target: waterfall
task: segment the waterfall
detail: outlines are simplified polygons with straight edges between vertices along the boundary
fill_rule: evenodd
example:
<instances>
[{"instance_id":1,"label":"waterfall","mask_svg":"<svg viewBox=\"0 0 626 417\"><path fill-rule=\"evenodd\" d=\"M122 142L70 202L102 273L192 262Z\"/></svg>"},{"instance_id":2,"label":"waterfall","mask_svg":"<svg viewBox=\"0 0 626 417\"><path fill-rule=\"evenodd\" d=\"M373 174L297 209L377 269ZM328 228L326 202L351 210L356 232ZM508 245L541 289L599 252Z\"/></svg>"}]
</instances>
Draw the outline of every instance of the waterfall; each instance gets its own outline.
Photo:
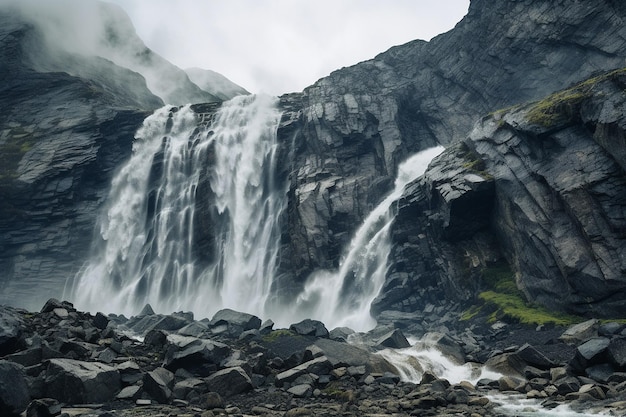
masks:
<instances>
[{"instance_id":1,"label":"waterfall","mask_svg":"<svg viewBox=\"0 0 626 417\"><path fill-rule=\"evenodd\" d=\"M188 106L177 109L165 106L146 119L136 136L131 157L115 176L102 214L98 222L98 231L93 247L93 255L74 279L72 297L78 305L90 310L130 314L135 314L148 302L158 311L169 312L183 309L207 316L224 307L238 308L262 316L274 271L279 232L277 220L284 208L286 189L275 182L276 131L280 117L275 98L264 96L240 96L224 104L211 121L203 120ZM194 220L200 173L208 166L217 219L214 234L215 261L210 265L199 269L194 254Z\"/></svg>"},{"instance_id":2,"label":"waterfall","mask_svg":"<svg viewBox=\"0 0 626 417\"><path fill-rule=\"evenodd\" d=\"M394 189L366 218L345 250L337 271L316 271L309 277L301 294L288 306L280 310L267 305L275 273L281 234L279 219L286 206L287 183L276 180L277 129L280 117L275 98L255 95L237 97L226 103L212 116L198 115L188 105L177 109L167 105L146 119L136 135L132 156L113 178L110 192L99 220L91 257L75 278L72 288L72 298L81 308L133 315L149 302L156 311L166 312L190 310L202 317L209 317L218 310L226 307L273 319L280 325L288 325L300 319L311 318L322 320L328 327L347 326L359 331L368 330L376 325L368 310L384 283L391 246L389 232L396 210L396 204L407 184L423 174L428 164L443 148L437 147L415 154L399 166ZM196 219L196 208L200 203L207 218ZM204 251L209 253L198 253L199 240Z\"/></svg>"},{"instance_id":3,"label":"waterfall","mask_svg":"<svg viewBox=\"0 0 626 417\"><path fill-rule=\"evenodd\" d=\"M389 230L396 213L395 204L401 197L406 185L424 173L430 161L443 151L444 147L435 147L415 154L399 165L398 172L393 191L369 214L356 232L349 246L342 257L339 268L335 271L317 270L308 279L303 292L297 298L290 318L314 318L323 322L330 328L341 326L346 326L358 331L365 331L374 327L376 323L369 313L370 305L384 284L391 244L389 237Z\"/></svg>"}]
</instances>

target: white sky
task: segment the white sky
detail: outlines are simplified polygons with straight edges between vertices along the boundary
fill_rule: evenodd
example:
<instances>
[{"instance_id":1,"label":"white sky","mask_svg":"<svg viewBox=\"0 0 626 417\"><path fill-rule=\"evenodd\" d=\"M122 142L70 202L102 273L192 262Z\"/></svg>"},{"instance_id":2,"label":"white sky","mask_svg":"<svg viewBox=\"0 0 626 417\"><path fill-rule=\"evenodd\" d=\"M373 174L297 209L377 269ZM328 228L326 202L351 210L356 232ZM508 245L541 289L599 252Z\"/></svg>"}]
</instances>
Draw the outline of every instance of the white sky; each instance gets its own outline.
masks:
<instances>
[{"instance_id":1,"label":"white sky","mask_svg":"<svg viewBox=\"0 0 626 417\"><path fill-rule=\"evenodd\" d=\"M130 16L140 36L148 46L181 68L198 67L217 71L253 93L262 92L277 95L289 92L300 91L334 70L369 59L393 46L417 39L427 40L452 28L467 12L470 0L149 0L107 0L122 6Z\"/></svg>"}]
</instances>

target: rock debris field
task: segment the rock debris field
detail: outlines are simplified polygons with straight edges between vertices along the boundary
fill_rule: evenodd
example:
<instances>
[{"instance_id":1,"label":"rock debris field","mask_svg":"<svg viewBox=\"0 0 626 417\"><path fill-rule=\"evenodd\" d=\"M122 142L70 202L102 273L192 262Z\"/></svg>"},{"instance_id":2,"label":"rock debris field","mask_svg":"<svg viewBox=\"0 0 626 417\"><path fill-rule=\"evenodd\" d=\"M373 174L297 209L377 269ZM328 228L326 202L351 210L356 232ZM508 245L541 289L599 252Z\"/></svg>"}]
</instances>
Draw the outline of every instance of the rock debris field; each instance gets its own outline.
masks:
<instances>
[{"instance_id":1,"label":"rock debris field","mask_svg":"<svg viewBox=\"0 0 626 417\"><path fill-rule=\"evenodd\" d=\"M454 329L452 323L425 320L423 339L455 363L472 362L477 378L475 382L445 380L423 366L419 383L405 382L396 366L376 352L382 350L407 348L409 344L400 325L381 324L370 332L357 334L344 327L328 331L322 322L306 320L278 330L270 320L263 322L256 316L225 309L210 319L194 320L192 313L155 314L148 305L137 317L82 313L66 302L50 299L38 313L0 306L0 416L96 416L103 417L150 416L207 417L223 415L240 416L506 416L497 398L530 398L547 410L566 405L575 410L613 415L626 414L626 325L591 320L568 328L544 327L535 329L501 322L489 326L464 323L462 328ZM494 378L480 378L479 371L483 364L502 375ZM347 343L347 339L359 340L359 345ZM448 328L447 332L430 330Z\"/></svg>"}]
</instances>

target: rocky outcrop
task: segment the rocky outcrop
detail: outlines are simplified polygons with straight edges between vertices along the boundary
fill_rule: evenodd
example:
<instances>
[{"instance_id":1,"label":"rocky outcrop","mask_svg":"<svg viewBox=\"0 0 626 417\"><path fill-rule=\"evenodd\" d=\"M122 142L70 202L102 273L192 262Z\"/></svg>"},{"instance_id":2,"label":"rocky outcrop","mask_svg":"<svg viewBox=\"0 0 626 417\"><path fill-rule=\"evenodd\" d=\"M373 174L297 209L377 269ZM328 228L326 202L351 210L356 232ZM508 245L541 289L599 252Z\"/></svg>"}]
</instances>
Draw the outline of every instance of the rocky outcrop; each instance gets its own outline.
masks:
<instances>
[{"instance_id":1,"label":"rocky outcrop","mask_svg":"<svg viewBox=\"0 0 626 417\"><path fill-rule=\"evenodd\" d=\"M394 228L395 258L403 260L391 269L385 289L374 306L378 311L390 308L409 310L421 308L425 297L410 298L422 287L436 294L443 289L446 295L464 299L481 289L481 273L499 261L507 262L518 286L529 300L556 310L599 317L620 317L626 312L623 301L626 284L624 277L624 212L626 189L622 155L615 151L624 135L626 70L616 70L590 79L537 102L494 113L480 121L468 138L461 144L450 148L435 160L422 179L407 188Z\"/></svg>"},{"instance_id":2,"label":"rocky outcrop","mask_svg":"<svg viewBox=\"0 0 626 417\"><path fill-rule=\"evenodd\" d=\"M286 215L287 231L283 256L283 280L277 285L281 288L296 286L315 268L337 266L342 248L346 245L356 227L390 188L399 163L412 153L439 144L451 144L464 138L479 118L500 108L540 98L551 92L588 77L599 69L612 69L623 65L626 48L623 32L625 7L617 2L603 1L591 6L574 2L502 1L495 4L473 0L467 15L454 29L427 42L415 41L393 48L368 61L333 72L299 94L283 96L282 103L286 111L279 134L283 143L291 146L289 205ZM405 258L394 258L401 263Z\"/></svg>"},{"instance_id":3,"label":"rocky outcrop","mask_svg":"<svg viewBox=\"0 0 626 417\"><path fill-rule=\"evenodd\" d=\"M148 104L159 105L159 100L144 87L142 95L130 97L108 86L60 73L36 73L25 58L26 50L38 37L32 26L13 21L2 14L2 33L3 53L0 75L2 82L0 104L3 110L0 120L1 131L0 138L0 240L1 298L6 304L16 299L24 300L26 305L40 304L52 294L58 294L67 278L77 271L88 252L98 205L104 197L113 171L130 153L134 133L148 113L137 106Z\"/></svg>"}]
</instances>

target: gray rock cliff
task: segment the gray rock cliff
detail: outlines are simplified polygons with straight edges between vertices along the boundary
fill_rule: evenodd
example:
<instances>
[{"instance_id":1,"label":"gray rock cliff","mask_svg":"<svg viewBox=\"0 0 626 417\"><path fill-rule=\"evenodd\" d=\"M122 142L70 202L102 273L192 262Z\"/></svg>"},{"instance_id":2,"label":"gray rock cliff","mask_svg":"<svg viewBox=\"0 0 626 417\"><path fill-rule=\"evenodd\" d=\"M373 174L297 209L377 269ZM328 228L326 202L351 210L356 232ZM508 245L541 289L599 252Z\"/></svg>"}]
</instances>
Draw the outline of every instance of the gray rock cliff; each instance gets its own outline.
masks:
<instances>
[{"instance_id":1,"label":"gray rock cliff","mask_svg":"<svg viewBox=\"0 0 626 417\"><path fill-rule=\"evenodd\" d=\"M480 117L500 108L540 98L551 92L581 80L600 70L623 66L626 55L625 7L621 3L606 1L590 4L577 2L504 1L494 3L471 1L468 14L454 29L427 42L418 40L392 48L371 60L334 72L300 93L282 97L286 109L285 122L279 133L284 143L293 145L290 173L291 184L283 265L289 265L284 272L285 286L296 285L315 268L337 266L340 251L363 218L390 189L399 163L414 152L439 144L447 145L462 140Z\"/></svg>"}]
</instances>

